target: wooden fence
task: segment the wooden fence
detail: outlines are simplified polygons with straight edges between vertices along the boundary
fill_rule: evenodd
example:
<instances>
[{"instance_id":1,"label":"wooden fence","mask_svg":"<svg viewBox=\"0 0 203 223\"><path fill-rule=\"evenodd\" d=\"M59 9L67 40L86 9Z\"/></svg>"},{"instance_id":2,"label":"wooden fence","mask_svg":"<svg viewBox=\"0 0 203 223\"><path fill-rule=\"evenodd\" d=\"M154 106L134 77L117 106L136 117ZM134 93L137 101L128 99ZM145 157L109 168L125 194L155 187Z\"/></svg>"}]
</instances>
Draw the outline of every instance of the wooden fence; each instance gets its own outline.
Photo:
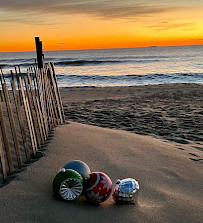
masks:
<instances>
[{"instance_id":1,"label":"wooden fence","mask_svg":"<svg viewBox=\"0 0 203 223\"><path fill-rule=\"evenodd\" d=\"M54 64L50 62L45 64L43 60L42 48L42 44L38 37L36 39L37 59L38 63L36 63L32 66L28 68L26 74L21 74L20 67L16 67L15 71L11 71L11 76L9 90L2 70L0 70L0 123L1 127L0 140L0 164L1 176L0 178L2 182L6 181L9 175L11 175L33 160L40 156L41 147L46 141L51 130L57 126L65 123L65 117L62 102L54 68Z\"/></svg>"}]
</instances>

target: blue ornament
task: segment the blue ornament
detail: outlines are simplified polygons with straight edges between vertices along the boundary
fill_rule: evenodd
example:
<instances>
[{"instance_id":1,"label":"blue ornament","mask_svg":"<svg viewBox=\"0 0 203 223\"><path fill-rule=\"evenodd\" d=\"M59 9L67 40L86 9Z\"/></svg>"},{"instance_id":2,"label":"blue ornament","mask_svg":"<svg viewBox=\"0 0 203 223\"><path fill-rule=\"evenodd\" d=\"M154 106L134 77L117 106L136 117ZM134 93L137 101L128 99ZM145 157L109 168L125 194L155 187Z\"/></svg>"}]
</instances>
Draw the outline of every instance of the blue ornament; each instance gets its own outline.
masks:
<instances>
[{"instance_id":1,"label":"blue ornament","mask_svg":"<svg viewBox=\"0 0 203 223\"><path fill-rule=\"evenodd\" d=\"M72 169L78 172L83 178L85 180L89 178L89 174L91 173L90 169L87 164L82 161L78 160L74 160L74 161L69 162L62 168L68 169Z\"/></svg>"}]
</instances>

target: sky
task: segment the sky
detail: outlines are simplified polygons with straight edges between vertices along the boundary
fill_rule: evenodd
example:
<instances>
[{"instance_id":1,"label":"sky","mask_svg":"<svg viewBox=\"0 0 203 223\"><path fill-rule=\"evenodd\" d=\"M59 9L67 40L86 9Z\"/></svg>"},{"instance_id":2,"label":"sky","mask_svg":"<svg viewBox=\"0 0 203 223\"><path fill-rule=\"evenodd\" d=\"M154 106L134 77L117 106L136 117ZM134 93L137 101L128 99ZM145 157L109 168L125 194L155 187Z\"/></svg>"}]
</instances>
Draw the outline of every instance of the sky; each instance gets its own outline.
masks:
<instances>
[{"instance_id":1,"label":"sky","mask_svg":"<svg viewBox=\"0 0 203 223\"><path fill-rule=\"evenodd\" d=\"M35 50L34 37L38 35L43 42L43 50L89 49L133 47L161 46L176 45L195 45L203 44L203 0L56 0L0 0L0 52L9 51L30 51Z\"/></svg>"}]
</instances>

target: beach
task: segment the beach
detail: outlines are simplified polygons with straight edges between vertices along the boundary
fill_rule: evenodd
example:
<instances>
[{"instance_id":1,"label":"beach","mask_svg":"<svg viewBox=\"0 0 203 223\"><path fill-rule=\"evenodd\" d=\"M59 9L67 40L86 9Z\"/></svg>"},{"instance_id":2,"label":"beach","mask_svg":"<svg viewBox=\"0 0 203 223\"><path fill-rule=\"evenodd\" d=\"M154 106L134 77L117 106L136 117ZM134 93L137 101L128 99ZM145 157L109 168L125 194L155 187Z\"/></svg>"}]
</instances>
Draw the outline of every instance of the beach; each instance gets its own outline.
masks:
<instances>
[{"instance_id":1,"label":"beach","mask_svg":"<svg viewBox=\"0 0 203 223\"><path fill-rule=\"evenodd\" d=\"M25 165L19 173L15 173L4 187L0 188L0 222L120 222L202 222L202 164L202 97L203 89L202 85L190 84L173 84L167 85L125 87L87 88L71 88L61 89L61 94L64 105L67 123L58 127L50 133L49 138L40 150L44 156L34 160L31 165ZM52 188L52 182L58 170L71 160L81 160L87 163L92 171L102 171L110 177L114 186L116 179L131 177L137 179L140 185L138 204L134 205L116 205L111 197L100 205L89 204L82 195L77 201L69 202L58 201L54 196Z\"/></svg>"},{"instance_id":2,"label":"beach","mask_svg":"<svg viewBox=\"0 0 203 223\"><path fill-rule=\"evenodd\" d=\"M172 142L168 142L148 136L143 136L120 130L114 130L76 123L71 123L56 128L53 138L49 142L45 151L45 155L38 161L27 167L24 171L20 173L7 185L0 189L0 222L51 222L117 222L121 223L128 222L186 222L188 223L193 222L198 223L202 222L202 202L201 198L202 192L202 164L198 162L194 162L188 158L193 156L188 153L194 153L194 148L186 144L183 151L179 149L183 145ZM84 197L72 202L65 202L55 199L52 188L52 182L56 174L63 165L70 161L76 159L82 160L87 163L92 171L101 171L106 173L111 179L114 185L117 178L132 177L137 179L140 185L139 196L137 205L116 205L111 197L103 203L96 205L87 203ZM200 155L200 150L195 153Z\"/></svg>"},{"instance_id":3,"label":"beach","mask_svg":"<svg viewBox=\"0 0 203 223\"><path fill-rule=\"evenodd\" d=\"M166 84L164 85L154 85L123 87L113 87L95 88L91 87L87 88L70 88L62 89L61 92L67 119L77 122L108 128L116 129L120 129L143 135L150 135L154 137L163 138L167 140L186 144L194 142L201 146L195 146L201 149L203 138L203 115L202 111L203 99L203 85L199 84Z\"/></svg>"},{"instance_id":4,"label":"beach","mask_svg":"<svg viewBox=\"0 0 203 223\"><path fill-rule=\"evenodd\" d=\"M0 223L203 223L203 46L203 1L173 1L127 0L51 1L18 1L1 1L0 22L2 33L0 37Z\"/></svg>"}]
</instances>

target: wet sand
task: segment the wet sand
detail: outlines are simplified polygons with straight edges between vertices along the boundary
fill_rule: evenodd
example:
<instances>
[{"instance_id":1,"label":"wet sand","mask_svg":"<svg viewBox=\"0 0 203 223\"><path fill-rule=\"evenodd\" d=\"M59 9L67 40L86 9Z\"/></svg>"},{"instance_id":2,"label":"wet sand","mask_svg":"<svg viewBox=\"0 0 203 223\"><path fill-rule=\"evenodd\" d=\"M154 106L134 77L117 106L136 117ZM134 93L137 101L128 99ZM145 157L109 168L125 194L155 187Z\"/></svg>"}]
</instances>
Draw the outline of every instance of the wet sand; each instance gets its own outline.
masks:
<instances>
[{"instance_id":1,"label":"wet sand","mask_svg":"<svg viewBox=\"0 0 203 223\"><path fill-rule=\"evenodd\" d=\"M40 222L106 222L116 222L121 223L128 222L136 223L144 222L190 223L192 222L199 223L203 221L202 213L203 209L201 196L203 192L202 183L202 164L189 159L192 155L194 149L189 144L184 146L184 151L180 150L183 145L173 142L164 142L164 140L156 139L150 136L143 136L125 131L108 129L75 123L58 127L55 131L53 138L46 147L45 156L38 161L29 166L7 185L0 189L0 222L4 222L8 223L13 222L17 223ZM109 175L114 183L117 178L135 177L139 182L140 186L138 205L118 205L114 204L112 197L100 205L92 205L87 203L84 198L71 202L63 202L55 199L53 194L52 183L55 175L60 168L69 161L76 159L80 159L87 163L92 171L102 171ZM201 151L197 150L196 155L201 155Z\"/></svg>"},{"instance_id":2,"label":"wet sand","mask_svg":"<svg viewBox=\"0 0 203 223\"><path fill-rule=\"evenodd\" d=\"M193 84L169 84L167 85L135 86L129 87L85 88L74 88L62 89L61 93L65 107L65 113L68 119L72 121L114 129L120 129L144 135L151 135L155 137L162 138L184 144L194 142L200 145L196 147L202 150L203 134L203 85Z\"/></svg>"}]
</instances>

